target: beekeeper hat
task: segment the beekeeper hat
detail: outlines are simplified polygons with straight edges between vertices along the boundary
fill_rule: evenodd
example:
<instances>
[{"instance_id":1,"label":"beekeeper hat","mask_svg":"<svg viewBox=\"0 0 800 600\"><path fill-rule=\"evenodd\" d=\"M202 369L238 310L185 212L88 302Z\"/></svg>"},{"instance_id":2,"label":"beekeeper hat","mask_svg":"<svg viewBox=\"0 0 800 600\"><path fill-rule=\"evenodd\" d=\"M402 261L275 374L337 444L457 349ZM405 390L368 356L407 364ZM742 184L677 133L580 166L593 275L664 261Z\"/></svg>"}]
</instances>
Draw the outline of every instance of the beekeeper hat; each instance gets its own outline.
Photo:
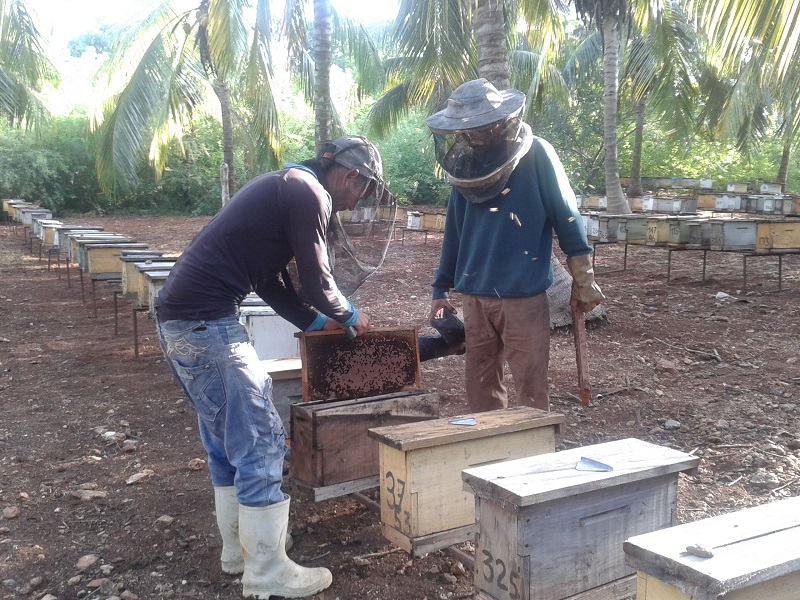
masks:
<instances>
[{"instance_id":1,"label":"beekeeper hat","mask_svg":"<svg viewBox=\"0 0 800 600\"><path fill-rule=\"evenodd\" d=\"M525 103L525 95L518 90L510 89L499 91L485 79L481 78L464 83L454 90L448 100L447 107L427 118L426 123L429 128L435 131L447 132L468 130L478 128L519 115Z\"/></svg>"}]
</instances>

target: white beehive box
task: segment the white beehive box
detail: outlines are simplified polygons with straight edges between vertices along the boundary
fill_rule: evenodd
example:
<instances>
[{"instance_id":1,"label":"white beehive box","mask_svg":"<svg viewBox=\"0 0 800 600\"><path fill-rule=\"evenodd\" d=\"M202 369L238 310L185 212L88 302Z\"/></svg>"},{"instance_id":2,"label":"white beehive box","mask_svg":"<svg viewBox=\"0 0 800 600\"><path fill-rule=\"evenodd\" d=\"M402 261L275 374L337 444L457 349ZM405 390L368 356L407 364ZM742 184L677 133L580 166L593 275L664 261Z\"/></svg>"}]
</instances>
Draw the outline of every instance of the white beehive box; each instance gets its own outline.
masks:
<instances>
[{"instance_id":1,"label":"white beehive box","mask_svg":"<svg viewBox=\"0 0 800 600\"><path fill-rule=\"evenodd\" d=\"M262 360L291 358L300 356L299 339L294 335L301 330L281 317L269 306L263 306L248 306L240 308L239 320L245 327L258 356Z\"/></svg>"}]
</instances>

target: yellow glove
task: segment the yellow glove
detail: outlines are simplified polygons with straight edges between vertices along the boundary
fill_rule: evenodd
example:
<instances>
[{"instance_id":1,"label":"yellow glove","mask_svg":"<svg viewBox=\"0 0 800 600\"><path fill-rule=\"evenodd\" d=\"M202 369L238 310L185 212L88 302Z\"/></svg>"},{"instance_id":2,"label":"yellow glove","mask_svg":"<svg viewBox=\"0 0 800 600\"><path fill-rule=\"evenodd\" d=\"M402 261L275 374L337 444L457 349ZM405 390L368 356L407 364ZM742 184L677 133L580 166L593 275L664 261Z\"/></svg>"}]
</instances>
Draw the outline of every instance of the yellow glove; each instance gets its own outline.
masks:
<instances>
[{"instance_id":1,"label":"yellow glove","mask_svg":"<svg viewBox=\"0 0 800 600\"><path fill-rule=\"evenodd\" d=\"M592 265L591 254L584 255L571 257L567 259L567 264L573 279L573 283L571 293L571 304L577 303L578 307L584 312L589 312L606 299L599 286L595 281L594 276L594 270Z\"/></svg>"}]
</instances>

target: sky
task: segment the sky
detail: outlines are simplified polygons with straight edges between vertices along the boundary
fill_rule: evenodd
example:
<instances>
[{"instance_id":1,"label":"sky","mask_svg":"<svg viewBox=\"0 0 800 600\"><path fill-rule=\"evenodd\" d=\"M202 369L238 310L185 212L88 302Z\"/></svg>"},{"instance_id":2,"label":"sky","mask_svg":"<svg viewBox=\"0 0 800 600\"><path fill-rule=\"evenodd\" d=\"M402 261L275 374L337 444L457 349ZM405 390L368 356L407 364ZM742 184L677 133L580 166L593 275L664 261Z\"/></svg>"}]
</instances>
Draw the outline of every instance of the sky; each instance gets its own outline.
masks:
<instances>
[{"instance_id":1,"label":"sky","mask_svg":"<svg viewBox=\"0 0 800 600\"><path fill-rule=\"evenodd\" d=\"M56 47L66 46L66 42L85 32L93 30L106 23L123 24L147 14L164 0L25 0L27 5L34 13L42 35L52 41ZM371 22L393 18L397 12L398 0L331 0L337 11L351 18L365 22ZM199 5L199 0L175 0L179 5L194 6ZM282 1L277 3L276 14L282 9Z\"/></svg>"}]
</instances>

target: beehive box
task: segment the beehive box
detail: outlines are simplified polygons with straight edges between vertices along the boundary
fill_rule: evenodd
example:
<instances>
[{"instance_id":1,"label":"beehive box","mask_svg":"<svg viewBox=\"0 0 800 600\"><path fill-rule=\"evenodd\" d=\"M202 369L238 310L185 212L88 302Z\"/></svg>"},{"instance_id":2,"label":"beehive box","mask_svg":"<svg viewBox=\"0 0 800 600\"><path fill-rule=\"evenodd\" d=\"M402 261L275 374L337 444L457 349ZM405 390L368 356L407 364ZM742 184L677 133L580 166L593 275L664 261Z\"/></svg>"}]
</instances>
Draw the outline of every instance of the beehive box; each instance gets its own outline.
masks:
<instances>
[{"instance_id":1,"label":"beehive box","mask_svg":"<svg viewBox=\"0 0 800 600\"><path fill-rule=\"evenodd\" d=\"M775 183L762 183L760 186L760 193L778 194L782 193L782 188L781 184Z\"/></svg>"},{"instance_id":2,"label":"beehive box","mask_svg":"<svg viewBox=\"0 0 800 600\"><path fill-rule=\"evenodd\" d=\"M730 251L755 250L756 246L756 234L757 228L755 219L722 218L722 219L711 219L711 240L710 249L715 250Z\"/></svg>"},{"instance_id":3,"label":"beehive box","mask_svg":"<svg viewBox=\"0 0 800 600\"><path fill-rule=\"evenodd\" d=\"M91 226L84 226L64 225L56 228L54 239L54 245L58 247L60 252L64 253L68 253L69 251L70 238L68 236L69 233L103 233L103 227Z\"/></svg>"},{"instance_id":4,"label":"beehive box","mask_svg":"<svg viewBox=\"0 0 800 600\"><path fill-rule=\"evenodd\" d=\"M298 328L275 312L269 305L262 306L240 307L239 320L245 327L258 356L262 360L300 357L299 341L295 334L299 332Z\"/></svg>"},{"instance_id":5,"label":"beehive box","mask_svg":"<svg viewBox=\"0 0 800 600\"><path fill-rule=\"evenodd\" d=\"M120 253L124 250L139 249L147 249L149 244L141 242L129 242L131 243L89 244L85 245L86 261L86 272L91 275L113 274L122 276L122 264L119 259Z\"/></svg>"},{"instance_id":6,"label":"beehive box","mask_svg":"<svg viewBox=\"0 0 800 600\"><path fill-rule=\"evenodd\" d=\"M598 239L602 242L618 242L618 236L619 224L623 217L616 215L601 215L599 219L599 230Z\"/></svg>"},{"instance_id":7,"label":"beehive box","mask_svg":"<svg viewBox=\"0 0 800 600\"><path fill-rule=\"evenodd\" d=\"M292 454L289 476L312 490L316 501L379 486L379 464L378 443L367 436L370 428L439 418L439 396L435 393L400 392L396 394L332 402L314 402L291 404L291 426Z\"/></svg>"},{"instance_id":8,"label":"beehive box","mask_svg":"<svg viewBox=\"0 0 800 600\"><path fill-rule=\"evenodd\" d=\"M81 244L90 243L105 243L112 242L133 241L132 239L121 234L109 232L67 232L68 243L67 252L69 260L74 263L77 263L83 267L85 264L85 256L81 249Z\"/></svg>"},{"instance_id":9,"label":"beehive box","mask_svg":"<svg viewBox=\"0 0 800 600\"><path fill-rule=\"evenodd\" d=\"M421 390L421 379L417 327L375 327L351 340L340 330L305 332L300 334L300 354L303 365L303 400L308 401L365 398L407 390Z\"/></svg>"},{"instance_id":10,"label":"beehive box","mask_svg":"<svg viewBox=\"0 0 800 600\"><path fill-rule=\"evenodd\" d=\"M638 570L637 585L637 600L796 600L800 594L800 497L794 497L633 537L624 542L623 548L629 565ZM699 542L714 555L706 558L686 550Z\"/></svg>"},{"instance_id":11,"label":"beehive box","mask_svg":"<svg viewBox=\"0 0 800 600\"><path fill-rule=\"evenodd\" d=\"M617 218L617 241L621 243L627 243L627 223L629 215L622 215Z\"/></svg>"},{"instance_id":12,"label":"beehive box","mask_svg":"<svg viewBox=\"0 0 800 600\"><path fill-rule=\"evenodd\" d=\"M741 210L742 198L737 195L735 196L725 194L716 197L716 206L715 210L721 212L733 212Z\"/></svg>"},{"instance_id":13,"label":"beehive box","mask_svg":"<svg viewBox=\"0 0 800 600\"><path fill-rule=\"evenodd\" d=\"M601 199L599 196L594 196L590 195L588 196L584 196L582 202L582 208L592 210L596 210L601 208ZM605 208L604 205L602 208Z\"/></svg>"},{"instance_id":14,"label":"beehive box","mask_svg":"<svg viewBox=\"0 0 800 600\"><path fill-rule=\"evenodd\" d=\"M669 224L669 217L663 216L649 217L646 222L646 245L666 245L669 240L670 225Z\"/></svg>"},{"instance_id":15,"label":"beehive box","mask_svg":"<svg viewBox=\"0 0 800 600\"><path fill-rule=\"evenodd\" d=\"M136 301L139 306L148 306L150 301L149 296L149 283L144 274L150 272L168 272L174 265L175 261L155 261L151 262L145 261L133 263L133 272L128 282L126 296Z\"/></svg>"},{"instance_id":16,"label":"beehive box","mask_svg":"<svg viewBox=\"0 0 800 600\"><path fill-rule=\"evenodd\" d=\"M407 218L406 227L409 229L420 229L421 223L421 213L417 212L411 211L407 213Z\"/></svg>"},{"instance_id":17,"label":"beehive box","mask_svg":"<svg viewBox=\"0 0 800 600\"><path fill-rule=\"evenodd\" d=\"M477 524L475 574L476 598L483 600L558 600L568 598L626 597L591 595L602 586L634 587L633 568L625 564L623 542L630 537L671 526L676 521L678 473L698 467L699 459L688 454L635 439L626 439L463 470L464 488L475 495ZM603 465L611 470L588 470Z\"/></svg>"},{"instance_id":18,"label":"beehive box","mask_svg":"<svg viewBox=\"0 0 800 600\"><path fill-rule=\"evenodd\" d=\"M299 357L261 360L261 365L269 374L272 380L272 401L288 435L291 431L291 405L302 402L302 372L301 361Z\"/></svg>"},{"instance_id":19,"label":"beehive box","mask_svg":"<svg viewBox=\"0 0 800 600\"><path fill-rule=\"evenodd\" d=\"M733 182L727 184L727 191L735 193L746 193L748 190L749 183Z\"/></svg>"},{"instance_id":20,"label":"beehive box","mask_svg":"<svg viewBox=\"0 0 800 600\"><path fill-rule=\"evenodd\" d=\"M420 228L429 231L444 231L445 223L445 215L441 214L425 213L421 215Z\"/></svg>"},{"instance_id":21,"label":"beehive box","mask_svg":"<svg viewBox=\"0 0 800 600\"><path fill-rule=\"evenodd\" d=\"M146 264L169 259L163 259L163 252L146 249L142 251L128 251L124 250L120 255L119 259L121 263L122 275L122 290L124 295L129 298L134 299L137 297L138 284L138 275L134 266L135 263Z\"/></svg>"},{"instance_id":22,"label":"beehive box","mask_svg":"<svg viewBox=\"0 0 800 600\"><path fill-rule=\"evenodd\" d=\"M800 219L783 219L770 221L770 231L772 239L772 248L775 250L788 249L796 249L800 248Z\"/></svg>"},{"instance_id":23,"label":"beehive box","mask_svg":"<svg viewBox=\"0 0 800 600\"><path fill-rule=\"evenodd\" d=\"M686 248L695 249L710 249L711 239L711 231L712 227L709 219L698 219L689 222L689 241Z\"/></svg>"},{"instance_id":24,"label":"beehive box","mask_svg":"<svg viewBox=\"0 0 800 600\"><path fill-rule=\"evenodd\" d=\"M717 195L713 194L699 194L697 198L697 209L702 210L711 211L716 210L716 203Z\"/></svg>"},{"instance_id":25,"label":"beehive box","mask_svg":"<svg viewBox=\"0 0 800 600\"><path fill-rule=\"evenodd\" d=\"M689 225L691 221L689 218L684 218L677 217L668 219L668 225L669 229L668 238L668 245L674 247L685 247L689 242Z\"/></svg>"},{"instance_id":26,"label":"beehive box","mask_svg":"<svg viewBox=\"0 0 800 600\"><path fill-rule=\"evenodd\" d=\"M800 214L800 198L786 196L784 200L782 208L782 213L785 215L796 215Z\"/></svg>"},{"instance_id":27,"label":"beehive box","mask_svg":"<svg viewBox=\"0 0 800 600\"><path fill-rule=\"evenodd\" d=\"M369 435L379 443L380 470L381 527L384 537L416 556L471 539L475 528L475 502L473 496L462 489L461 472L464 468L552 452L555 447L555 435L564 420L562 415L528 407L518 407L410 424L370 429Z\"/></svg>"},{"instance_id":28,"label":"beehive box","mask_svg":"<svg viewBox=\"0 0 800 600\"><path fill-rule=\"evenodd\" d=\"M155 314L155 302L169 275L169 270L159 270L155 271L148 271L143 274L147 283L147 300L148 311L150 315Z\"/></svg>"},{"instance_id":29,"label":"beehive box","mask_svg":"<svg viewBox=\"0 0 800 600\"><path fill-rule=\"evenodd\" d=\"M645 244L647 239L647 222L649 217L645 215L628 215L626 222L625 235L625 241L629 244Z\"/></svg>"}]
</instances>

